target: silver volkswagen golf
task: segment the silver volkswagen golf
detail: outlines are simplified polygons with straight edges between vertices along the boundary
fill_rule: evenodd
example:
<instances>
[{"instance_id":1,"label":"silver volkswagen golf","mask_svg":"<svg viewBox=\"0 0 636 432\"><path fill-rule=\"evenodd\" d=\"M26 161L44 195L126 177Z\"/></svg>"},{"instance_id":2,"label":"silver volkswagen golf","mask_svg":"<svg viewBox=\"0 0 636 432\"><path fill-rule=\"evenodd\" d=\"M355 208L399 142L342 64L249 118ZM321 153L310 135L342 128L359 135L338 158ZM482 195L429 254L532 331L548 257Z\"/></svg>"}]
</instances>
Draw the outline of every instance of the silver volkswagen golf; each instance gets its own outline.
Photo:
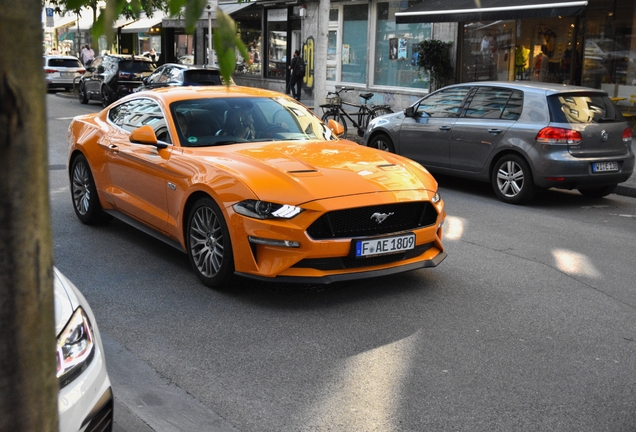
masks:
<instances>
[{"instance_id":1,"label":"silver volkswagen golf","mask_svg":"<svg viewBox=\"0 0 636 432\"><path fill-rule=\"evenodd\" d=\"M578 189L585 196L601 198L613 192L618 184L627 180L633 172L635 158L632 149L632 129L605 91L581 87L539 83L499 82L478 82L448 86L426 96L401 112L372 119L364 136L365 145L404 155L423 164L431 172L490 182L497 196L506 203L519 204L529 201L540 188Z\"/></svg>"}]
</instances>

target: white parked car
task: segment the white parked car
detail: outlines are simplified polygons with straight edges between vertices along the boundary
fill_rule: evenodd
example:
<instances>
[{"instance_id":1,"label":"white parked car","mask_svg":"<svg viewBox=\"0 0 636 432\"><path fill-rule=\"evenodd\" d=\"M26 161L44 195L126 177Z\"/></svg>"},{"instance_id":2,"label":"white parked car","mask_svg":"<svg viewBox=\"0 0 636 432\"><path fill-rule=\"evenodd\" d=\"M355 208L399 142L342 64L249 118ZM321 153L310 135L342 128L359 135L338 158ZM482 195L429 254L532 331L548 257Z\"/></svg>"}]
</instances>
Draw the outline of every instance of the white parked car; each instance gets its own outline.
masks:
<instances>
[{"instance_id":1,"label":"white parked car","mask_svg":"<svg viewBox=\"0 0 636 432\"><path fill-rule=\"evenodd\" d=\"M55 330L57 338L57 375L59 382L58 407L59 417L59 430L65 432L74 432L111 431L113 422L113 396L110 381L106 370L103 346L94 316L86 300L79 291L58 269L54 268L54 288Z\"/></svg>"},{"instance_id":2,"label":"white parked car","mask_svg":"<svg viewBox=\"0 0 636 432\"><path fill-rule=\"evenodd\" d=\"M81 63L78 58L70 56L44 56L44 70L46 83L48 89L58 88L62 88L68 91L74 87L74 83L79 82L75 79L81 77L85 72L85 68Z\"/></svg>"}]
</instances>

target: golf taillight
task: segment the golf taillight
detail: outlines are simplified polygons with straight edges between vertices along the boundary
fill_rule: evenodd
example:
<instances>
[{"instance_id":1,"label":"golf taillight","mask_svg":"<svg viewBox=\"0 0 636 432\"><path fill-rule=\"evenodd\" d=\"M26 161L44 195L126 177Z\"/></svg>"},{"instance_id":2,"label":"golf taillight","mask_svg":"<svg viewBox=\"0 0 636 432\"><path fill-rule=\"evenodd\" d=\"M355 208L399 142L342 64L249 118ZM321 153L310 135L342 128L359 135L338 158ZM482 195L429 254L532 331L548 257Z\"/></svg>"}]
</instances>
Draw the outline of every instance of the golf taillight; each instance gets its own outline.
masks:
<instances>
[{"instance_id":1,"label":"golf taillight","mask_svg":"<svg viewBox=\"0 0 636 432\"><path fill-rule=\"evenodd\" d=\"M632 129L628 127L623 132L622 136L622 140L625 142L631 142L632 138Z\"/></svg>"},{"instance_id":2,"label":"golf taillight","mask_svg":"<svg viewBox=\"0 0 636 432\"><path fill-rule=\"evenodd\" d=\"M44 72L48 74L49 73L55 73L59 71L55 69L45 69Z\"/></svg>"},{"instance_id":3,"label":"golf taillight","mask_svg":"<svg viewBox=\"0 0 636 432\"><path fill-rule=\"evenodd\" d=\"M580 132L574 130L555 127L545 127L539 131L536 137L536 142L547 144L571 144L576 145L580 143L582 139Z\"/></svg>"}]
</instances>

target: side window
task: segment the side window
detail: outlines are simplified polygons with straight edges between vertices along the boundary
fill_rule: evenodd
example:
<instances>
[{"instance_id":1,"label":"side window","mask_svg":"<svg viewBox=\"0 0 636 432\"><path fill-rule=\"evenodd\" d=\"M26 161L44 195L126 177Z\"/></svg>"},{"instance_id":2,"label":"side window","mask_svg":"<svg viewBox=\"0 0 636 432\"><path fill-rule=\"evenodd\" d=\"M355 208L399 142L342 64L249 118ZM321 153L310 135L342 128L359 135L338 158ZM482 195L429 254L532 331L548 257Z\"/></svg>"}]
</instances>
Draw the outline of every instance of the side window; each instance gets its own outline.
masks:
<instances>
[{"instance_id":1,"label":"side window","mask_svg":"<svg viewBox=\"0 0 636 432\"><path fill-rule=\"evenodd\" d=\"M102 64L102 60L104 60L100 57L98 57L91 63L91 67L94 67L95 69Z\"/></svg>"},{"instance_id":2,"label":"side window","mask_svg":"<svg viewBox=\"0 0 636 432\"><path fill-rule=\"evenodd\" d=\"M421 101L417 109L418 113L423 116L427 116L435 118L441 118L458 117L463 107L463 102L471 88L469 87L457 87L437 92Z\"/></svg>"},{"instance_id":3,"label":"side window","mask_svg":"<svg viewBox=\"0 0 636 432\"><path fill-rule=\"evenodd\" d=\"M183 71L179 68L171 68L169 75L168 82L180 82L184 81L180 78L181 76Z\"/></svg>"},{"instance_id":4,"label":"side window","mask_svg":"<svg viewBox=\"0 0 636 432\"><path fill-rule=\"evenodd\" d=\"M465 112L464 117L469 118L500 119L513 120L517 120L521 114L522 102L522 92L509 89L494 87L479 87Z\"/></svg>"},{"instance_id":5,"label":"side window","mask_svg":"<svg viewBox=\"0 0 636 432\"><path fill-rule=\"evenodd\" d=\"M148 78L148 83L151 84L158 82L161 76L163 69L162 69L152 73Z\"/></svg>"},{"instance_id":6,"label":"side window","mask_svg":"<svg viewBox=\"0 0 636 432\"><path fill-rule=\"evenodd\" d=\"M516 89L512 94L504 110L502 117L504 119L514 120L518 120L521 115L523 106L523 92Z\"/></svg>"},{"instance_id":7,"label":"side window","mask_svg":"<svg viewBox=\"0 0 636 432\"><path fill-rule=\"evenodd\" d=\"M161 74L162 75L158 78L157 82L161 83L165 83L169 82L170 78L171 69L173 69L169 67L166 67Z\"/></svg>"},{"instance_id":8,"label":"side window","mask_svg":"<svg viewBox=\"0 0 636 432\"><path fill-rule=\"evenodd\" d=\"M154 130L158 140L169 142L168 129L164 115L158 103L150 99L136 99L114 107L109 113L109 119L118 126L131 133L133 130L145 125L150 125Z\"/></svg>"},{"instance_id":9,"label":"side window","mask_svg":"<svg viewBox=\"0 0 636 432\"><path fill-rule=\"evenodd\" d=\"M131 102L127 102L129 103L124 103L116 106L112 108L109 112L108 117L110 121L121 128L123 128L124 123L130 112L130 106Z\"/></svg>"}]
</instances>

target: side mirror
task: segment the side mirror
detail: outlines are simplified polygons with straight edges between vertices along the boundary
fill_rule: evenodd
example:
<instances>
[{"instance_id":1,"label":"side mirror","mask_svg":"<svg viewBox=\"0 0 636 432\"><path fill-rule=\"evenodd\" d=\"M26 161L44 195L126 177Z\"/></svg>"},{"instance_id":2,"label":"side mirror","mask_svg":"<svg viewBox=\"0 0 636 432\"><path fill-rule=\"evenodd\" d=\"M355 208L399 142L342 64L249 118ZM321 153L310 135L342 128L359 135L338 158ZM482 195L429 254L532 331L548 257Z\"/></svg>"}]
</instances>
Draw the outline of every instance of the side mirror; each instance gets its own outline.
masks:
<instances>
[{"instance_id":1,"label":"side mirror","mask_svg":"<svg viewBox=\"0 0 636 432\"><path fill-rule=\"evenodd\" d=\"M343 125L336 121L332 119L329 119L327 125L328 129L330 129L334 135L339 136L341 136L345 131Z\"/></svg>"},{"instance_id":2,"label":"side mirror","mask_svg":"<svg viewBox=\"0 0 636 432\"><path fill-rule=\"evenodd\" d=\"M405 116L410 117L414 117L416 113L414 105L409 107L404 110L404 112Z\"/></svg>"},{"instance_id":3,"label":"side mirror","mask_svg":"<svg viewBox=\"0 0 636 432\"><path fill-rule=\"evenodd\" d=\"M104 73L105 70L103 66L101 66L101 65L97 67L97 73ZM93 69L94 71L94 68Z\"/></svg>"},{"instance_id":4,"label":"side mirror","mask_svg":"<svg viewBox=\"0 0 636 432\"><path fill-rule=\"evenodd\" d=\"M87 70L87 71L92 73L93 72L95 71L95 68L91 66L85 69Z\"/></svg>"},{"instance_id":5,"label":"side mirror","mask_svg":"<svg viewBox=\"0 0 636 432\"><path fill-rule=\"evenodd\" d=\"M151 145L155 146L158 148L166 148L167 144L158 142L156 135L152 127L148 125L144 125L132 131L130 137L130 141L131 143Z\"/></svg>"}]
</instances>

